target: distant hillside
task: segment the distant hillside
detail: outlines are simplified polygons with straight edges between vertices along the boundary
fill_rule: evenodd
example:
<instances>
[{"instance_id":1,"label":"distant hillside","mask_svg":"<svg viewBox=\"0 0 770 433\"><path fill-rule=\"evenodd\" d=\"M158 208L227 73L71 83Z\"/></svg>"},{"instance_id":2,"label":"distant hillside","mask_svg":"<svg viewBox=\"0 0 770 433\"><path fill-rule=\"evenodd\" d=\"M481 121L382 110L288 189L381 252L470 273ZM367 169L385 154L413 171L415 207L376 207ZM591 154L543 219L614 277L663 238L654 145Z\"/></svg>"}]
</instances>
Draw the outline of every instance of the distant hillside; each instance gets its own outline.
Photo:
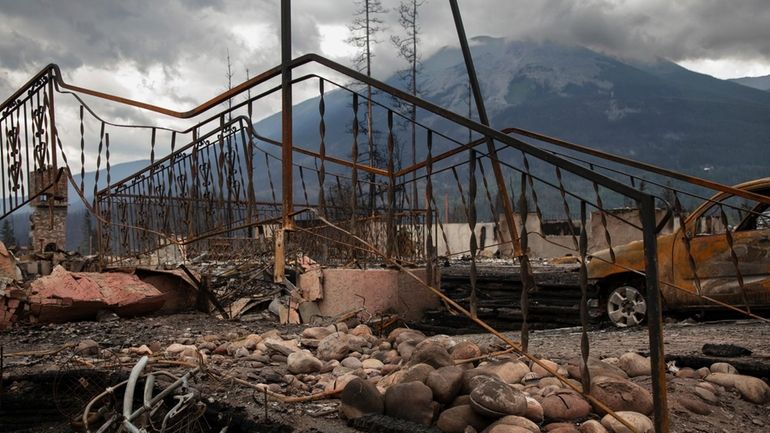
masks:
<instances>
[{"instance_id":1,"label":"distant hillside","mask_svg":"<svg viewBox=\"0 0 770 433\"><path fill-rule=\"evenodd\" d=\"M765 91L770 91L770 74L765 76L753 77L746 77L728 80L745 86L746 86Z\"/></svg>"},{"instance_id":2,"label":"distant hillside","mask_svg":"<svg viewBox=\"0 0 770 433\"><path fill-rule=\"evenodd\" d=\"M494 127L501 129L512 126L524 128L665 167L728 183L770 175L770 93L690 71L666 60L648 64L626 62L585 48L547 43L516 42L487 37L477 37L472 40L472 50L490 119ZM462 114L468 113L467 75L459 49L446 47L424 60L418 87L423 98ZM325 94L327 151L336 155L350 157L351 98L335 90ZM314 97L295 106L295 142L311 148L318 148L318 100ZM254 125L260 133L276 139L280 137L280 116L276 114ZM421 121L432 125L432 119L421 113ZM382 113L375 113L375 121L384 124ZM395 75L387 82L400 85Z\"/></svg>"},{"instance_id":3,"label":"distant hillside","mask_svg":"<svg viewBox=\"0 0 770 433\"><path fill-rule=\"evenodd\" d=\"M545 43L518 42L478 36L470 42L490 119L495 128L520 127L672 169L730 184L770 174L770 93L752 87L770 88L770 76L728 81L693 72L667 61L651 63L628 62L580 47ZM422 97L457 113L466 114L468 110L467 76L461 53L457 48L445 47L424 60L418 83ZM350 159L352 112L350 95L328 85L325 96L326 152L332 156ZM298 103L294 109L294 140L296 145L317 151L320 140L318 97ZM280 113L254 124L258 134L280 140ZM272 199L264 164L260 162L255 169L259 200ZM112 179L116 181L146 166L147 160L113 166ZM73 220L69 248L79 244L82 237L77 231L82 222ZM374 114L380 133L384 132L385 112L378 108ZM436 119L420 111L418 121L441 128ZM463 129L444 125L442 131L460 138L466 133ZM362 130L358 139L361 158L365 160L366 136ZM86 191L92 200L94 173L86 175ZM396 125L396 139L406 142L408 132ZM260 147L278 156L279 148L262 142ZM296 155L294 161L312 166L311 158ZM75 195L70 194L73 214L79 209ZM393 85L404 88L395 75L386 81ZM378 147L384 148L384 133L377 136ZM302 191L299 176L295 176L295 191ZM389 98L378 95L378 101L392 106ZM364 119L365 107L360 100L359 119ZM344 171L338 167L327 167L327 172ZM17 236L24 231L17 228Z\"/></svg>"}]
</instances>

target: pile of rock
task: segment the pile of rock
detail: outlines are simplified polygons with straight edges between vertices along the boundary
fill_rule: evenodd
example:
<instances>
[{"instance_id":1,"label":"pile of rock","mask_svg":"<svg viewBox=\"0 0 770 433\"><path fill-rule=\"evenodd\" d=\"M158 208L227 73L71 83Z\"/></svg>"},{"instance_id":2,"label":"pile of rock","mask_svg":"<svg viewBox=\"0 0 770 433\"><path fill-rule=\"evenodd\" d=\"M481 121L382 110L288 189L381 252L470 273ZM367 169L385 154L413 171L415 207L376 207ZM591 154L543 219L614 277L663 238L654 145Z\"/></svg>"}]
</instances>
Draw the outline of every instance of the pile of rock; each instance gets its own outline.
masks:
<instances>
[{"instance_id":1,"label":"pile of rock","mask_svg":"<svg viewBox=\"0 0 770 433\"><path fill-rule=\"evenodd\" d=\"M350 329L342 323L333 326L305 328L299 335L281 335L277 330L245 336L207 336L166 347L166 356L193 362L204 359L211 364L226 368L244 380L266 384L276 393L300 395L341 392L340 416L351 419L370 414L382 414L428 426L433 425L445 432L521 433L547 431L551 433L628 432L625 426L572 388L581 390L582 360L577 358L560 364L545 358L536 364L512 354L483 358L487 351L470 341L459 341L447 336L427 337L419 331L403 328L396 329L384 338L378 338L366 324ZM635 353L627 353L618 358L589 359L587 367L591 377L590 394L641 432L652 432L653 399L645 384L649 382L650 360ZM770 388L760 379L741 375L730 365L718 363L700 370L679 369L671 379L682 381L692 392L674 402L694 414L708 414L724 393L734 390L748 401L760 404L770 400ZM572 387L553 376L552 371L565 377ZM143 347L128 350L143 354L152 349Z\"/></svg>"},{"instance_id":2,"label":"pile of rock","mask_svg":"<svg viewBox=\"0 0 770 433\"><path fill-rule=\"evenodd\" d=\"M456 364L458 360L478 357L482 351L472 342L455 343L447 337L421 338L412 331L397 331L388 338L397 344L397 350L402 357L403 367L384 377L375 383L362 377L349 382L341 396L341 414L348 419L370 413L380 413L426 425L434 423L441 430L449 433L475 431L495 433L513 433L540 432L543 424L546 431L559 433L578 432L624 431L624 426L608 415L600 423L590 418L602 415L581 394L566 386L551 374L550 370L565 376L580 377L579 363L560 366L553 361L541 360L542 365L525 363L513 355L503 355L476 365L469 363ZM594 376L592 394L606 402L612 411L622 411L622 416L641 432L652 431L652 423L647 416L653 410L651 394L645 389L628 380L628 374L622 369L598 360L590 360L589 369ZM402 353L402 349L410 346L414 345L412 352ZM580 382L570 379L575 387L580 388Z\"/></svg>"}]
</instances>

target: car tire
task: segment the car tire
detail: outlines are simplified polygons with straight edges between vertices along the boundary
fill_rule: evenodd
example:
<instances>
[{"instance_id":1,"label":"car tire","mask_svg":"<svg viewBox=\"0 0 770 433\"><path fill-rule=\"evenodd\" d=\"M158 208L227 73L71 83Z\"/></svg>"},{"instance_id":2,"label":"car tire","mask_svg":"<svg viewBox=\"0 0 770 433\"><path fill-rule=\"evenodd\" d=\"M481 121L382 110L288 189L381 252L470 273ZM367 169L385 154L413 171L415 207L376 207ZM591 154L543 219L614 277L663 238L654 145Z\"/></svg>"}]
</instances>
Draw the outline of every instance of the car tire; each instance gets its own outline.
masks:
<instances>
[{"instance_id":1,"label":"car tire","mask_svg":"<svg viewBox=\"0 0 770 433\"><path fill-rule=\"evenodd\" d=\"M606 299L606 304L607 316L611 323L617 327L624 328L638 326L647 320L647 308L645 294L640 284L623 283L610 290Z\"/></svg>"}]
</instances>

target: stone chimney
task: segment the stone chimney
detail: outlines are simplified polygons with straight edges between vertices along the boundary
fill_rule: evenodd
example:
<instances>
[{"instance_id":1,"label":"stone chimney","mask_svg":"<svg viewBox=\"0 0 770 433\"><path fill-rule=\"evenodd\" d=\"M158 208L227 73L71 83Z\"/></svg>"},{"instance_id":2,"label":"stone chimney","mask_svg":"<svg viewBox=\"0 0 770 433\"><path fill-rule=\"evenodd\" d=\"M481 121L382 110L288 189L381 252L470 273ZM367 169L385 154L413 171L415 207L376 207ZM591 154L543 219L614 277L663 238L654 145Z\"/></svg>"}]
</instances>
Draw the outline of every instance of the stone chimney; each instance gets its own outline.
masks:
<instances>
[{"instance_id":1,"label":"stone chimney","mask_svg":"<svg viewBox=\"0 0 770 433\"><path fill-rule=\"evenodd\" d=\"M29 202L32 209L30 217L31 246L34 251L42 252L47 250L64 249L66 241L66 219L68 207L68 174L66 169L55 184ZM59 170L49 167L45 169L36 170L30 173L30 195L35 195L53 183Z\"/></svg>"}]
</instances>

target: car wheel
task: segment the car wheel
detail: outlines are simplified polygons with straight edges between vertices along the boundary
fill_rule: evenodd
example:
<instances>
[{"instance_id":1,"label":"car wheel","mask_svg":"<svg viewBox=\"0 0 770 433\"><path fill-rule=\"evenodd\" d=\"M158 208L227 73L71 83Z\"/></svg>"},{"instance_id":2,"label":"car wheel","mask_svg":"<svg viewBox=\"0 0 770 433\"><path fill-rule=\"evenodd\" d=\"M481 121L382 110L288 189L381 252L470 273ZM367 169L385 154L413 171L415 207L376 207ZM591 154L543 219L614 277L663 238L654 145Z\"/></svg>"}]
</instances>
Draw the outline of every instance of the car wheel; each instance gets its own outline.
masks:
<instances>
[{"instance_id":1,"label":"car wheel","mask_svg":"<svg viewBox=\"0 0 770 433\"><path fill-rule=\"evenodd\" d=\"M624 284L612 290L607 299L607 313L610 320L616 327L631 327L639 325L646 319L647 311L647 307L645 297L641 290L631 285Z\"/></svg>"}]
</instances>

